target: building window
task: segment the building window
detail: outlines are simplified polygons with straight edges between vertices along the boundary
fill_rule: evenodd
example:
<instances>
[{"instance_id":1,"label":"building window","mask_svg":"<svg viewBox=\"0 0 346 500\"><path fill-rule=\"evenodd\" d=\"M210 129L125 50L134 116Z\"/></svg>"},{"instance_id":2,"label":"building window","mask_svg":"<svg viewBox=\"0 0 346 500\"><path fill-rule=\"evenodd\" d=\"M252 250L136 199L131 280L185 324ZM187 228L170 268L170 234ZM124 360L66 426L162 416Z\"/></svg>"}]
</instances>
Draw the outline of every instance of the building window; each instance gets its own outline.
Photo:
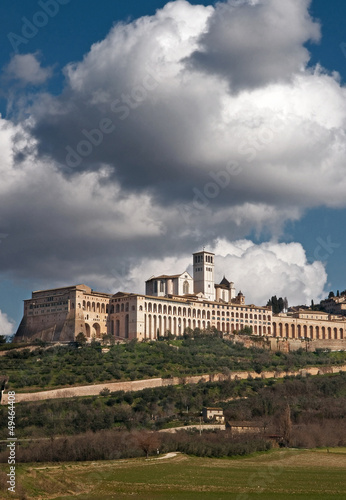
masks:
<instances>
[{"instance_id":1,"label":"building window","mask_svg":"<svg viewBox=\"0 0 346 500\"><path fill-rule=\"evenodd\" d=\"M185 295L189 293L189 284L187 280L185 280L183 284L183 294Z\"/></svg>"}]
</instances>

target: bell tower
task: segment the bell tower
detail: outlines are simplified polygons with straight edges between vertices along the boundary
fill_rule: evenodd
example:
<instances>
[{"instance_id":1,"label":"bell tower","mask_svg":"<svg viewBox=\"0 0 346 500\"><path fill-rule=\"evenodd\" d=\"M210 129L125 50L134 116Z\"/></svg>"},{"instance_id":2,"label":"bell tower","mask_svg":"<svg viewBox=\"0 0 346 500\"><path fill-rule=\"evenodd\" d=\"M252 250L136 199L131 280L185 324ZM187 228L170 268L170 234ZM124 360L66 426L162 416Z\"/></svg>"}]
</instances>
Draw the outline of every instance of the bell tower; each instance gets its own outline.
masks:
<instances>
[{"instance_id":1,"label":"bell tower","mask_svg":"<svg viewBox=\"0 0 346 500\"><path fill-rule=\"evenodd\" d=\"M196 293L202 292L207 300L215 301L214 263L214 259L215 253L208 252L204 251L193 253L193 269L194 291Z\"/></svg>"}]
</instances>

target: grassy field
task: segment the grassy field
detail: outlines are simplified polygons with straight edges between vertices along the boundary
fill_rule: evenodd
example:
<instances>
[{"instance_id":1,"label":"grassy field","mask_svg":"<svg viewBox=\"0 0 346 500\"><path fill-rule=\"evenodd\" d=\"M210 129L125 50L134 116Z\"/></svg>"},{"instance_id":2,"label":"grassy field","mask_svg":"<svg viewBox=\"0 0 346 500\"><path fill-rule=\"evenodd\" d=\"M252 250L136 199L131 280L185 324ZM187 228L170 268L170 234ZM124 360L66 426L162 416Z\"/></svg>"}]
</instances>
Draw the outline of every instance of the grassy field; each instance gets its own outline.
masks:
<instances>
[{"instance_id":1,"label":"grassy field","mask_svg":"<svg viewBox=\"0 0 346 500\"><path fill-rule=\"evenodd\" d=\"M76 498L80 500L123 500L127 499L144 500L292 500L344 500L346 496L346 449L312 450L277 450L239 459L211 459L190 457L179 454L165 458L136 459L90 463L44 464L17 465L17 476L27 495L19 496L0 491L1 498L15 498L65 500ZM1 470L7 472L7 466L1 464Z\"/></svg>"}]
</instances>

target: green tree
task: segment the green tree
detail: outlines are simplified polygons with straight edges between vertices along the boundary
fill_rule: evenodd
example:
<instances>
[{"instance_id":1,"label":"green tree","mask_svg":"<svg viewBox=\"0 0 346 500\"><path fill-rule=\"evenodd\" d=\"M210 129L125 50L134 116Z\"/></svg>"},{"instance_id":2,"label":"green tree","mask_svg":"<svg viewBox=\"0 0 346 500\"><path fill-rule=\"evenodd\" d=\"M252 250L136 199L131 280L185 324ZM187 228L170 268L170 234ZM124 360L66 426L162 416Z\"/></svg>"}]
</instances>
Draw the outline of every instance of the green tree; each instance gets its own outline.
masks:
<instances>
[{"instance_id":1,"label":"green tree","mask_svg":"<svg viewBox=\"0 0 346 500\"><path fill-rule=\"evenodd\" d=\"M277 295L273 295L268 301L266 305L272 308L272 313L277 314L288 308L288 302L286 296L284 300L281 296L278 300Z\"/></svg>"},{"instance_id":2,"label":"green tree","mask_svg":"<svg viewBox=\"0 0 346 500\"><path fill-rule=\"evenodd\" d=\"M79 332L81 333L77 333L79 334L77 335L75 340L78 345L85 345L87 340L86 337L83 332Z\"/></svg>"}]
</instances>

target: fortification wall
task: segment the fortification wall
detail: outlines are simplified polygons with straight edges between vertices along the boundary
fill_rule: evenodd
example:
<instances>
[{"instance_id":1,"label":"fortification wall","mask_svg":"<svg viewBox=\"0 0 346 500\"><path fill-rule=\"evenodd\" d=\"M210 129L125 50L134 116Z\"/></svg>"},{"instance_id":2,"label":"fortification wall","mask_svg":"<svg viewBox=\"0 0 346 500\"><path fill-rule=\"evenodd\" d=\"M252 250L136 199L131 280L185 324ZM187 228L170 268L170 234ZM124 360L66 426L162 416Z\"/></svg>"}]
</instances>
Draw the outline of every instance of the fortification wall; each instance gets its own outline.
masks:
<instances>
[{"instance_id":1,"label":"fortification wall","mask_svg":"<svg viewBox=\"0 0 346 500\"><path fill-rule=\"evenodd\" d=\"M244 336L235 335L235 341L242 344L246 347L256 347L265 349L269 349L273 351L279 351L286 352L295 351L299 349L303 349L312 352L318 349L330 349L331 351L346 350L346 339L311 339L307 340L299 339L285 339L278 337L260 338L262 337L251 338L253 337L242 335Z\"/></svg>"},{"instance_id":2,"label":"fortification wall","mask_svg":"<svg viewBox=\"0 0 346 500\"><path fill-rule=\"evenodd\" d=\"M24 316L17 331L13 342L20 342L33 341L37 339L47 342L74 342L75 324L75 314L73 309L72 311L66 312L65 311L44 316L45 315L28 318L29 317Z\"/></svg>"}]
</instances>

